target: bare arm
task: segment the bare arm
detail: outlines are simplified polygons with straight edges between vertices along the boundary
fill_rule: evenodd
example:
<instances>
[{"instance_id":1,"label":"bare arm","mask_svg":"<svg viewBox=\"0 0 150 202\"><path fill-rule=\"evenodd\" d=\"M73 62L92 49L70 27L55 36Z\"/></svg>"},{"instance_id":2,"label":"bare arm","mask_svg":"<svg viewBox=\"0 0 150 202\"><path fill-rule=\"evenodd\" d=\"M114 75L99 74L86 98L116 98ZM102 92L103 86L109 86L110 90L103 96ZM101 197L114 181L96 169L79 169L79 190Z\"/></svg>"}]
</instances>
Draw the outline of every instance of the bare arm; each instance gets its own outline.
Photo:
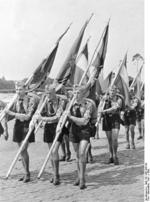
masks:
<instances>
[{"instance_id":1,"label":"bare arm","mask_svg":"<svg viewBox=\"0 0 150 202\"><path fill-rule=\"evenodd\" d=\"M83 126L87 125L91 117L92 111L92 105L90 104L88 104L86 111L84 114L84 116L80 118L70 115L69 116L70 120L74 122L79 126Z\"/></svg>"},{"instance_id":2,"label":"bare arm","mask_svg":"<svg viewBox=\"0 0 150 202\"><path fill-rule=\"evenodd\" d=\"M122 100L120 99L118 99L116 103L114 103L112 107L104 110L101 112L106 113L111 113L115 111L120 108L121 108L122 104Z\"/></svg>"},{"instance_id":3,"label":"bare arm","mask_svg":"<svg viewBox=\"0 0 150 202\"><path fill-rule=\"evenodd\" d=\"M61 99L59 103L59 106L57 110L56 115L51 117L47 117L45 116L41 117L41 120L48 123L54 123L58 122L58 121L60 118L64 110L66 105L65 101Z\"/></svg>"}]
</instances>

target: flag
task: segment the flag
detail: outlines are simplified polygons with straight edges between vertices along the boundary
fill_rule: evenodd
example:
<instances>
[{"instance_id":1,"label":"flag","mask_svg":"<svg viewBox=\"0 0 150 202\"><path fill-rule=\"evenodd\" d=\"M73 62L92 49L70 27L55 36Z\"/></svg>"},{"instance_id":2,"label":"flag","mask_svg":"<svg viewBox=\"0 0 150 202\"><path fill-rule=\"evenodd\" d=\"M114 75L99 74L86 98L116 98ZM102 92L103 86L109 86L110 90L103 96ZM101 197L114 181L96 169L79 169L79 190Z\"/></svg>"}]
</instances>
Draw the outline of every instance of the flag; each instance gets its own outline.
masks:
<instances>
[{"instance_id":1,"label":"flag","mask_svg":"<svg viewBox=\"0 0 150 202\"><path fill-rule=\"evenodd\" d=\"M76 58L81 44L84 33L87 26L92 16L91 16L89 20L86 21L81 30L78 36L74 42L65 61L58 74L56 78L56 80L60 83L66 84L66 83L71 76L72 75L74 75L76 65L75 64Z\"/></svg>"},{"instance_id":2,"label":"flag","mask_svg":"<svg viewBox=\"0 0 150 202\"><path fill-rule=\"evenodd\" d=\"M135 81L132 86L134 87L134 91L135 95L138 99L141 99L142 92L141 94L143 84L141 80L141 74L142 68L141 68L135 79Z\"/></svg>"},{"instance_id":3,"label":"flag","mask_svg":"<svg viewBox=\"0 0 150 202\"><path fill-rule=\"evenodd\" d=\"M43 60L43 61L39 67L37 68L33 74L32 81L31 81L29 86L28 84L28 89L29 91L32 90L39 88L46 80L49 74L53 64L56 54L58 46L58 43L50 54L48 58Z\"/></svg>"},{"instance_id":4,"label":"flag","mask_svg":"<svg viewBox=\"0 0 150 202\"><path fill-rule=\"evenodd\" d=\"M135 87L136 82L137 78L140 80L141 80L141 74L143 67L143 65L142 65L138 72L137 73L137 74L134 79L133 79L131 84L130 87L131 88Z\"/></svg>"},{"instance_id":5,"label":"flag","mask_svg":"<svg viewBox=\"0 0 150 202\"><path fill-rule=\"evenodd\" d=\"M100 84L101 88L102 94L107 93L105 92L109 89L109 85L110 86L113 79L115 75L115 73L111 71L105 79L104 78L103 73L103 69L102 69L99 76L98 80Z\"/></svg>"},{"instance_id":6,"label":"flag","mask_svg":"<svg viewBox=\"0 0 150 202\"><path fill-rule=\"evenodd\" d=\"M89 98L96 99L96 81L98 78L100 73L103 68L106 55L107 50L108 38L109 27L109 23L108 23L104 30L103 36L101 44L99 51L98 51L94 61L92 64L92 68L93 70L91 71L91 75L89 79L89 81L87 85L90 86L91 89L90 90Z\"/></svg>"},{"instance_id":7,"label":"flag","mask_svg":"<svg viewBox=\"0 0 150 202\"><path fill-rule=\"evenodd\" d=\"M123 60L118 72L118 73L115 77L113 82L112 80L113 84L114 85L119 89L120 93L124 98L124 102L126 106L129 106L130 104L129 87L129 80L127 71L127 67L126 64L127 64L126 60L127 56L126 57L127 53L126 53Z\"/></svg>"},{"instance_id":8,"label":"flag","mask_svg":"<svg viewBox=\"0 0 150 202\"><path fill-rule=\"evenodd\" d=\"M88 41L89 41L88 39L80 54L78 58L77 59L76 66L75 70L74 77L72 80L72 84L79 84L80 80L81 80L82 76L86 70L88 65ZM87 84L86 83L88 79L88 77L86 74L86 78L84 79L83 84Z\"/></svg>"},{"instance_id":9,"label":"flag","mask_svg":"<svg viewBox=\"0 0 150 202\"><path fill-rule=\"evenodd\" d=\"M124 65L127 69L127 52L125 55L124 61Z\"/></svg>"},{"instance_id":10,"label":"flag","mask_svg":"<svg viewBox=\"0 0 150 202\"><path fill-rule=\"evenodd\" d=\"M57 51L59 44L60 41L67 32L69 29L71 25L69 25L69 26L65 31L58 39L56 43L56 44L47 58L43 60L41 64L38 67L33 73L32 77L31 78L27 84L26 83L26 88L28 91L32 91L40 87L46 80L47 79L53 65L54 61Z\"/></svg>"},{"instance_id":11,"label":"flag","mask_svg":"<svg viewBox=\"0 0 150 202\"><path fill-rule=\"evenodd\" d=\"M100 72L103 68L106 55L107 47L108 39L109 23L108 24L105 29L102 42L101 46L92 65L93 67L94 65L94 72L93 70L94 78L97 79L98 79Z\"/></svg>"}]
</instances>

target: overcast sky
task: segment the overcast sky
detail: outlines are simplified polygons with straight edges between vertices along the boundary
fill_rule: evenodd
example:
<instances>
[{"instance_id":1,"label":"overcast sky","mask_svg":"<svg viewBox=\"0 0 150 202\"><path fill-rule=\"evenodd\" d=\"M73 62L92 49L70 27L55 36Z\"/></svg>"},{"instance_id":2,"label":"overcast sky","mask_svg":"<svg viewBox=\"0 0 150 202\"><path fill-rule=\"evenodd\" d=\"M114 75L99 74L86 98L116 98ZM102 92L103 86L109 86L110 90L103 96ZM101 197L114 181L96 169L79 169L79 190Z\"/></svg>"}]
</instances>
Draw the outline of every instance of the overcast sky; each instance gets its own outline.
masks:
<instances>
[{"instance_id":1,"label":"overcast sky","mask_svg":"<svg viewBox=\"0 0 150 202\"><path fill-rule=\"evenodd\" d=\"M128 70L129 74L134 76L137 70L136 65L131 62L132 56L137 53L139 53L144 56L144 0L0 0L0 77L4 76L8 79L16 79L14 80L22 79L31 75L34 70L49 53L58 38L71 22L73 23L70 29L61 42L50 76L54 78L65 59L74 39L78 34L86 19L88 19L92 12L95 13L86 30L82 44L82 46L90 35L91 39L89 43L89 52L90 58L98 41L109 18L111 18L110 22L110 26L108 46L107 54L104 69L104 74L107 75L113 68L118 67L119 61L123 58L126 51L128 50Z\"/></svg>"}]
</instances>

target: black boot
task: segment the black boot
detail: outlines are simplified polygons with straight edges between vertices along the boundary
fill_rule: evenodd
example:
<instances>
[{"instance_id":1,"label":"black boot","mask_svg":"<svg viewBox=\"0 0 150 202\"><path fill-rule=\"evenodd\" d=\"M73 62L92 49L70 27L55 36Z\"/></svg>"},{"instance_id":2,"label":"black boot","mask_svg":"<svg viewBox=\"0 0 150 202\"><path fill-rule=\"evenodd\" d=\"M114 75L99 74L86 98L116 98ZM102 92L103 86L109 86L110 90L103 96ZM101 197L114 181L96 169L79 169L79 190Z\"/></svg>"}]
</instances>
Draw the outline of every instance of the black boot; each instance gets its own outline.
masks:
<instances>
[{"instance_id":1,"label":"black boot","mask_svg":"<svg viewBox=\"0 0 150 202\"><path fill-rule=\"evenodd\" d=\"M59 161L57 160L55 160L53 161L54 165L54 175L53 184L55 185L59 185L60 184L59 171Z\"/></svg>"},{"instance_id":2,"label":"black boot","mask_svg":"<svg viewBox=\"0 0 150 202\"><path fill-rule=\"evenodd\" d=\"M24 177L23 182L26 183L30 181L30 173L27 173Z\"/></svg>"}]
</instances>

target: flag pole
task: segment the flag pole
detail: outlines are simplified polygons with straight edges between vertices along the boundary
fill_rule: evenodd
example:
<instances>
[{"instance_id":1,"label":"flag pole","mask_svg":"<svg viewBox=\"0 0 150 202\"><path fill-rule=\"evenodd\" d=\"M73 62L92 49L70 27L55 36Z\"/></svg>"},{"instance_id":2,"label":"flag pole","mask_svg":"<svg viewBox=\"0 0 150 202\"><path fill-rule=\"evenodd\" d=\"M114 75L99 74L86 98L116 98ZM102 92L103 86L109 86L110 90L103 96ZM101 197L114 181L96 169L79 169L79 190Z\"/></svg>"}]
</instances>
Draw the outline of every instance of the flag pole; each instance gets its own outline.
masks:
<instances>
[{"instance_id":1,"label":"flag pole","mask_svg":"<svg viewBox=\"0 0 150 202\"><path fill-rule=\"evenodd\" d=\"M29 130L19 149L12 163L11 164L9 169L6 175L6 179L8 178L12 170L15 165L20 154L23 149L29 138L31 133L34 129L35 124L36 120L35 115L39 115L43 109L43 108L45 105L47 101L47 96L46 96L43 101L42 105L41 105L40 109L37 109L34 116L33 116L31 121L29 125ZM67 32L65 31L57 41L56 46L57 46L60 41L65 34ZM37 131L40 126L41 122L40 122L36 128L35 130L37 133ZM68 32L68 27L67 30Z\"/></svg>"},{"instance_id":2,"label":"flag pole","mask_svg":"<svg viewBox=\"0 0 150 202\"><path fill-rule=\"evenodd\" d=\"M0 115L0 123L2 121L5 116L5 111L6 111L10 109L17 98L18 96L19 95L15 94L11 101L10 100L9 104L6 105L6 106L3 110ZM31 77L29 77L25 84L26 85L28 85L32 79L32 75Z\"/></svg>"},{"instance_id":3,"label":"flag pole","mask_svg":"<svg viewBox=\"0 0 150 202\"><path fill-rule=\"evenodd\" d=\"M47 155L41 168L37 177L38 177L38 179L40 178L46 166L52 151L59 137L60 133L61 133L64 126L66 122L68 115L73 104L76 98L76 96L75 94L70 102L69 106L68 106L67 110L65 110L60 119L57 126L56 131L56 135ZM98 45L97 45L92 57L91 60L90 65L89 63L88 68L92 63L94 56L99 46L101 39L102 41L102 36L104 35L104 31L101 37L99 43L98 41ZM83 80L86 75L87 71L86 72L82 77L80 81L79 86L81 86Z\"/></svg>"},{"instance_id":4,"label":"flag pole","mask_svg":"<svg viewBox=\"0 0 150 202\"><path fill-rule=\"evenodd\" d=\"M144 61L136 76L132 82L129 88L130 88L130 91L132 87L133 87L136 80L138 76L141 72L144 64Z\"/></svg>"},{"instance_id":5,"label":"flag pole","mask_svg":"<svg viewBox=\"0 0 150 202\"><path fill-rule=\"evenodd\" d=\"M113 86L118 77L120 71L123 64L125 60L125 57L124 58L121 62L119 66L119 68L116 75L115 76L115 77L111 83L109 87L110 90ZM101 103L100 101L99 109L102 110L103 110L105 105L105 101L103 98ZM101 111L99 114L98 112L98 116L97 121L95 125L97 127L101 119ZM106 91L105 96L108 92L108 89L107 92ZM126 56L127 52L126 52L125 56Z\"/></svg>"},{"instance_id":6,"label":"flag pole","mask_svg":"<svg viewBox=\"0 0 150 202\"><path fill-rule=\"evenodd\" d=\"M86 70L82 76L81 80L80 81L79 85L81 85L87 73L88 72L91 65L93 61L93 60L98 48L99 47L103 37L106 29L109 24L110 20L110 17L106 27L105 28L100 38L100 40L99 40L97 45L93 54L90 62Z\"/></svg>"},{"instance_id":7,"label":"flag pole","mask_svg":"<svg viewBox=\"0 0 150 202\"><path fill-rule=\"evenodd\" d=\"M82 50L78 56L76 60L76 64L77 64L82 55L82 53L85 48L86 44L88 44L89 41L91 37L90 35L86 42L83 48L82 49Z\"/></svg>"},{"instance_id":8,"label":"flag pole","mask_svg":"<svg viewBox=\"0 0 150 202\"><path fill-rule=\"evenodd\" d=\"M10 109L17 98L18 97L16 93L15 95L9 104L7 105L6 106L3 110L0 115L0 123L2 121L5 115L5 111L9 110ZM56 43L57 45L60 41L70 28L72 24L71 22L70 24L65 31L58 39ZM33 75L31 75L31 78L30 76L26 82L25 83L26 88L30 83L32 79Z\"/></svg>"},{"instance_id":9,"label":"flag pole","mask_svg":"<svg viewBox=\"0 0 150 202\"><path fill-rule=\"evenodd\" d=\"M15 165L20 154L28 140L31 133L34 129L35 121L36 121L33 117L32 119L29 126L29 130L19 149L13 161L12 160L12 164L11 164L9 169L6 175L6 178L7 180L12 170ZM47 101L47 96L45 100L44 100L40 109L36 114L40 114L44 107ZM41 121L36 128L35 131L36 133L38 129L41 123Z\"/></svg>"}]
</instances>

